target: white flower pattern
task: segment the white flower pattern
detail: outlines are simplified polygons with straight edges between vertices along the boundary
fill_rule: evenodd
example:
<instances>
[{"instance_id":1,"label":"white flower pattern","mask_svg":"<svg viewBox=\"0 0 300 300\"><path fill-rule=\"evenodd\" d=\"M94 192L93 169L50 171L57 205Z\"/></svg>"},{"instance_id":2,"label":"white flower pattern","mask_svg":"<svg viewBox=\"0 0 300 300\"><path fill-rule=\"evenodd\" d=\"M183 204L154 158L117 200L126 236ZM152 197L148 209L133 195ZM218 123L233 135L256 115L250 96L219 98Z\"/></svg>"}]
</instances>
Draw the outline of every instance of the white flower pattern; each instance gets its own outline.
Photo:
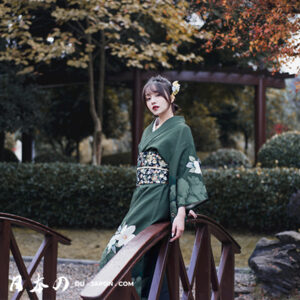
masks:
<instances>
[{"instance_id":1,"label":"white flower pattern","mask_svg":"<svg viewBox=\"0 0 300 300\"><path fill-rule=\"evenodd\" d=\"M112 237L109 242L107 246L107 252L114 251L112 252L116 253L116 247L121 247L127 244L130 240L134 238L136 236L132 233L135 231L136 227L135 225L127 226L128 225L124 223L122 227L121 224L118 229L114 235Z\"/></svg>"},{"instance_id":2,"label":"white flower pattern","mask_svg":"<svg viewBox=\"0 0 300 300\"><path fill-rule=\"evenodd\" d=\"M187 163L186 167L190 168L189 172L198 174L202 174L202 172L200 166L201 161L197 158L197 159L193 156L189 156L189 160L191 160Z\"/></svg>"},{"instance_id":3,"label":"white flower pattern","mask_svg":"<svg viewBox=\"0 0 300 300\"><path fill-rule=\"evenodd\" d=\"M118 247L122 247L122 246L127 244L130 240L134 238L136 236L132 233L134 232L136 228L135 225L134 225L127 227L127 225L125 225L122 229L120 233L120 234L117 235L116 238L118 241L117 245Z\"/></svg>"},{"instance_id":4,"label":"white flower pattern","mask_svg":"<svg viewBox=\"0 0 300 300\"><path fill-rule=\"evenodd\" d=\"M109 252L112 250L116 253L115 245L116 241L116 237L114 235L110 240L107 246L108 253Z\"/></svg>"}]
</instances>

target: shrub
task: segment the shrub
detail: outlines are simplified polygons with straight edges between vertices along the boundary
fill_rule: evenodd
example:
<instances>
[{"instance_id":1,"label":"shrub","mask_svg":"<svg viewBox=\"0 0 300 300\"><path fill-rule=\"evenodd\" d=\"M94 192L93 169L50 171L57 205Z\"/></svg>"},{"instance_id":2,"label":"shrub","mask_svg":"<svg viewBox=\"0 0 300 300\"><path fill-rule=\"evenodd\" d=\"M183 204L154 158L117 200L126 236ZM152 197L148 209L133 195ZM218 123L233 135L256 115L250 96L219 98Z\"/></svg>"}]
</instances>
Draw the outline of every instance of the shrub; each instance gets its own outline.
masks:
<instances>
[{"instance_id":1,"label":"shrub","mask_svg":"<svg viewBox=\"0 0 300 300\"><path fill-rule=\"evenodd\" d=\"M220 149L212 153L203 160L202 165L206 167L215 168L227 166L228 168L239 167L237 166L251 167L251 164L247 156L242 152L238 150L234 149Z\"/></svg>"},{"instance_id":2,"label":"shrub","mask_svg":"<svg viewBox=\"0 0 300 300\"><path fill-rule=\"evenodd\" d=\"M261 148L258 153L258 162L260 162L262 167L267 167L271 168L276 166L283 167L293 167L300 168L300 131L290 131L277 135L275 135L264 144Z\"/></svg>"},{"instance_id":3,"label":"shrub","mask_svg":"<svg viewBox=\"0 0 300 300\"><path fill-rule=\"evenodd\" d=\"M287 216L287 207L290 196L300 188L300 170L295 168L251 168L247 169L243 168L230 169L204 170L204 177L210 200L207 206L203 206L202 213L206 214L219 222L227 228L240 229L244 229L256 231L268 232L286 230L293 228L300 225L300 219L293 220Z\"/></svg>"},{"instance_id":4,"label":"shrub","mask_svg":"<svg viewBox=\"0 0 300 300\"><path fill-rule=\"evenodd\" d=\"M91 166L76 164L57 163L47 164L26 164L0 163L0 211L8 212L30 218L49 226L68 227L83 227L116 228L127 213L135 186L135 167ZM203 174L210 200L196 209L197 212L210 216L227 228L244 229L264 232L269 231L286 230L300 225L300 218L291 219L287 216L287 208L291 195L300 189L300 169L282 168L267 169L255 168L251 169L237 168L235 169L211 169L203 170Z\"/></svg>"},{"instance_id":5,"label":"shrub","mask_svg":"<svg viewBox=\"0 0 300 300\"><path fill-rule=\"evenodd\" d=\"M0 165L0 211L13 213L19 215L31 218L37 221L50 226L83 227L96 227L113 228L119 225L121 216L124 216L128 209L132 191L135 185L135 170L132 168L102 167L65 163L35 164L26 163L20 164L10 164L4 163Z\"/></svg>"}]
</instances>

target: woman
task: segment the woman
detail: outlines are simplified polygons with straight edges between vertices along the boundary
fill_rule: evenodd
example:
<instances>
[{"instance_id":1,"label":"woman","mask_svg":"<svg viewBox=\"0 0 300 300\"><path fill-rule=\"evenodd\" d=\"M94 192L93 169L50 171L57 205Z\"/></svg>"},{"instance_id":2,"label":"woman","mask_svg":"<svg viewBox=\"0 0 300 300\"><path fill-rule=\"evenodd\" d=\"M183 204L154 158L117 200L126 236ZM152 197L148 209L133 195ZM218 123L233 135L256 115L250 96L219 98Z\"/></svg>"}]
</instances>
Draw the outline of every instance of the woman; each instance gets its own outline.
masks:
<instances>
[{"instance_id":1,"label":"woman","mask_svg":"<svg viewBox=\"0 0 300 300\"><path fill-rule=\"evenodd\" d=\"M142 90L142 97L149 111L156 117L144 131L139 146L139 153L137 163L137 179L136 188L133 194L129 210L115 234L111 239L103 253L100 263L100 269L110 260L112 256L140 232L152 224L169 220L172 222L172 234L170 242L180 238L184 230L186 211L194 218L198 217L192 209L207 199L207 192L203 182L199 158L198 160L191 131L182 116L174 116L177 106L174 102L180 86L176 81L172 84L165 78L159 75L149 79ZM153 273L155 260L158 252L158 247L155 247L140 260L133 270L132 275L138 294L143 298L147 299ZM166 277L162 288L161 299L168 299Z\"/></svg>"}]
</instances>

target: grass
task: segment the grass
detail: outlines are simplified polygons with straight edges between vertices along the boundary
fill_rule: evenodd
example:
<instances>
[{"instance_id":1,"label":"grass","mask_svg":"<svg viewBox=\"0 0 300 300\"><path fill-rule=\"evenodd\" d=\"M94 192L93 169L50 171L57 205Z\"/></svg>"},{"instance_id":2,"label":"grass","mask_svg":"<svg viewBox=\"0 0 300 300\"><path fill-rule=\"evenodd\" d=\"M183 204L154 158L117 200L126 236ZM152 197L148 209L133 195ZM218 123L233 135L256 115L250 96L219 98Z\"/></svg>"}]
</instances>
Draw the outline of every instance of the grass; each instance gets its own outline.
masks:
<instances>
[{"instance_id":1,"label":"grass","mask_svg":"<svg viewBox=\"0 0 300 300\"><path fill-rule=\"evenodd\" d=\"M100 260L101 254L115 230L103 230L91 229L87 230L69 229L55 229L60 233L68 237L72 240L71 246L59 245L58 253L58 257L63 258L79 259ZM256 244L260 238L264 236L270 238L269 236L261 234L231 232L234 238L241 246L241 254L235 255L235 263L236 267L248 267L248 259L254 249ZM42 235L31 230L15 227L13 231L21 252L22 256L33 256L40 245L43 239ZM180 239L180 246L186 266L189 264L190 258L195 236L193 232L185 231L183 235ZM221 251L221 244L214 238L212 238L212 247L216 264L218 265Z\"/></svg>"}]
</instances>

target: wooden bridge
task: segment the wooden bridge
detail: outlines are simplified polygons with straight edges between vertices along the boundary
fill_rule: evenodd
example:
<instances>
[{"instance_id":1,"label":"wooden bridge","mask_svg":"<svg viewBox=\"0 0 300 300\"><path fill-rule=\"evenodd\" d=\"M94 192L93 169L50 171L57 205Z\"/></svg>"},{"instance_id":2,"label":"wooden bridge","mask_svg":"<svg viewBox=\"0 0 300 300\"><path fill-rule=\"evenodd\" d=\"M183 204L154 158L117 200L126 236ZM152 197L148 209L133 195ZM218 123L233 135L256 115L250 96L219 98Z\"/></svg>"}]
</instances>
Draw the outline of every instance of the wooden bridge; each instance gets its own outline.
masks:
<instances>
[{"instance_id":1,"label":"wooden bridge","mask_svg":"<svg viewBox=\"0 0 300 300\"><path fill-rule=\"evenodd\" d=\"M141 232L118 252L89 283L85 286L80 295L83 300L96 299L119 300L140 299L134 286L121 287L118 283L122 281L132 282L131 271L140 258L156 245L161 244L156 263L148 299L159 299L165 273L168 281L170 299L203 300L234 300L234 255L240 252L240 247L237 243L224 228L213 220L203 215L198 215L197 219L188 219L187 223L194 223L196 234L189 267L187 272L183 259L178 240L170 243L170 222L158 223L150 226ZM44 256L44 283L50 286L56 281L57 255L57 243L70 244L70 240L47 227L31 220L9 214L0 213L0 299L8 299L9 252L11 250L23 280L23 290L15 293L12 299L19 299L26 289L30 299L38 299L36 294L28 291L33 288L31 277ZM25 266L11 228L11 223L23 226L44 234L45 238L27 270ZM219 266L217 272L211 246L211 235L222 243L222 251ZM56 293L54 289L43 289L43 300L56 300ZM94 282L111 282L111 285L98 285ZM181 296L179 281L181 279L182 291Z\"/></svg>"},{"instance_id":2,"label":"wooden bridge","mask_svg":"<svg viewBox=\"0 0 300 300\"><path fill-rule=\"evenodd\" d=\"M134 266L147 251L161 241L161 245L156 263L148 300L158 300L163 281L163 277L166 272L169 289L170 300L184 299L189 300L195 299L200 300L234 300L234 255L240 252L240 247L237 243L224 228L213 220L203 215L198 215L197 219L188 219L187 223L192 223L195 225L196 233L190 264L187 272L179 245L179 240L169 243L170 235L170 222L160 223L152 225L141 232L125 246L113 257L84 289L80 295L84 300L93 299L119 300L140 299L135 289L133 286L124 287L117 284L121 281L132 282L131 271ZM219 264L218 273L216 269L211 246L211 237L212 235L218 239L222 245L221 259ZM183 291L181 297L179 294L179 277L181 280ZM112 284L107 286L94 284L98 282L112 282Z\"/></svg>"},{"instance_id":3,"label":"wooden bridge","mask_svg":"<svg viewBox=\"0 0 300 300\"><path fill-rule=\"evenodd\" d=\"M57 261L58 243L70 245L71 240L46 226L32 220L22 217L5 213L0 213L0 299L4 300L8 299L9 271L10 251L11 251L20 274L22 278L23 291L16 291L12 298L14 300L20 299L24 291L26 290L28 295L31 300L38 300L38 295L34 292L30 292L33 288L31 278L43 257L43 283L52 287L56 281L57 273ZM35 231L44 235L44 240L36 253L28 268L25 265L11 227L12 224L18 225ZM56 290L47 288L43 290L43 300L49 300L56 299Z\"/></svg>"}]
</instances>

